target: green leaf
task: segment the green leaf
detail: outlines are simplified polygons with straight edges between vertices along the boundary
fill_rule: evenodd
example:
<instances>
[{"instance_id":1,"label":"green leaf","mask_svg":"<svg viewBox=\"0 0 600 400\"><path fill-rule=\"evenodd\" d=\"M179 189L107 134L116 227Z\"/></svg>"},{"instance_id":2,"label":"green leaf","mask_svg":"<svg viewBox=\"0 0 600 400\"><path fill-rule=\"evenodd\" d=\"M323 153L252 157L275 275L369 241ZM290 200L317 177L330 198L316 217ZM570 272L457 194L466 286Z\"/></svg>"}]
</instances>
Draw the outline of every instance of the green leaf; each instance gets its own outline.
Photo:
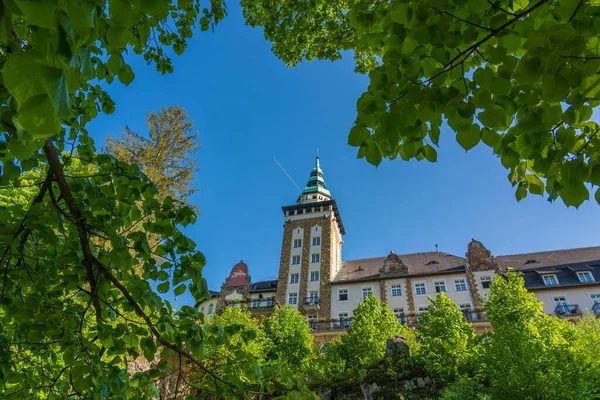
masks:
<instances>
[{"instance_id":1,"label":"green leaf","mask_svg":"<svg viewBox=\"0 0 600 400\"><path fill-rule=\"evenodd\" d=\"M542 195L544 192L544 183L535 175L530 174L525 176L525 179L528 184L529 191L533 194Z\"/></svg>"},{"instance_id":2,"label":"green leaf","mask_svg":"<svg viewBox=\"0 0 600 400\"><path fill-rule=\"evenodd\" d=\"M41 67L41 77L45 85L48 95L54 106L56 112L56 116L61 119L66 119L71 115L70 100L67 85L67 80L64 72L62 69L47 67Z\"/></svg>"},{"instance_id":3,"label":"green leaf","mask_svg":"<svg viewBox=\"0 0 600 400\"><path fill-rule=\"evenodd\" d=\"M600 188L596 190L595 197L595 199L599 205L600 203Z\"/></svg>"},{"instance_id":4,"label":"green leaf","mask_svg":"<svg viewBox=\"0 0 600 400\"><path fill-rule=\"evenodd\" d=\"M37 26L43 28L49 29L53 27L55 23L56 1L48 0L15 0L15 3L21 12L26 22L29 26Z\"/></svg>"},{"instance_id":5,"label":"green leaf","mask_svg":"<svg viewBox=\"0 0 600 400\"><path fill-rule=\"evenodd\" d=\"M170 287L170 283L167 281L163 283L158 285L157 288L158 292L162 293L166 293L169 291Z\"/></svg>"},{"instance_id":6,"label":"green leaf","mask_svg":"<svg viewBox=\"0 0 600 400\"><path fill-rule=\"evenodd\" d=\"M429 145L425 145L423 150L426 159L431 162L436 162L437 160L437 153L436 149Z\"/></svg>"},{"instance_id":7,"label":"green leaf","mask_svg":"<svg viewBox=\"0 0 600 400\"><path fill-rule=\"evenodd\" d=\"M502 135L501 135L497 133L493 130L488 128L484 128L482 131L482 140L485 144L494 149L501 143L502 139Z\"/></svg>"},{"instance_id":8,"label":"green leaf","mask_svg":"<svg viewBox=\"0 0 600 400\"><path fill-rule=\"evenodd\" d=\"M124 63L123 57L119 54L114 54L112 55L111 55L106 64L109 70L113 75L117 75L122 68L122 67Z\"/></svg>"},{"instance_id":9,"label":"green leaf","mask_svg":"<svg viewBox=\"0 0 600 400\"><path fill-rule=\"evenodd\" d=\"M527 192L526 185L525 185L521 183L518 187L515 194L517 202L518 201L519 201L526 197L527 196Z\"/></svg>"},{"instance_id":10,"label":"green leaf","mask_svg":"<svg viewBox=\"0 0 600 400\"><path fill-rule=\"evenodd\" d=\"M355 125L350 131L348 138L348 143L349 145L358 147L370 136L370 132L366 127L362 126Z\"/></svg>"},{"instance_id":11,"label":"green leaf","mask_svg":"<svg viewBox=\"0 0 600 400\"><path fill-rule=\"evenodd\" d=\"M458 130L456 137L458 143L467 151L472 148L478 144L481 138L481 133L480 129L478 125L472 124L474 125L465 125Z\"/></svg>"},{"instance_id":12,"label":"green leaf","mask_svg":"<svg viewBox=\"0 0 600 400\"><path fill-rule=\"evenodd\" d=\"M40 138L53 135L58 133L60 129L60 121L56 115L54 106L47 94L43 94L31 98L19 107L19 111L17 115L17 124L27 131L35 138Z\"/></svg>"},{"instance_id":13,"label":"green leaf","mask_svg":"<svg viewBox=\"0 0 600 400\"><path fill-rule=\"evenodd\" d=\"M569 83L562 75L558 74L554 75L548 74L544 74L542 78L542 94L547 101L561 101L567 98L570 92L570 88Z\"/></svg>"},{"instance_id":14,"label":"green leaf","mask_svg":"<svg viewBox=\"0 0 600 400\"><path fill-rule=\"evenodd\" d=\"M186 291L186 285L184 284L182 284L180 285L174 289L174 295L177 296L181 295L182 294Z\"/></svg>"},{"instance_id":15,"label":"green leaf","mask_svg":"<svg viewBox=\"0 0 600 400\"><path fill-rule=\"evenodd\" d=\"M156 345L153 339L151 338L142 338L140 342L140 346L147 361L151 362L155 359L154 358L156 351Z\"/></svg>"},{"instance_id":16,"label":"green leaf","mask_svg":"<svg viewBox=\"0 0 600 400\"><path fill-rule=\"evenodd\" d=\"M118 78L120 82L127 86L132 82L135 76L131 67L127 64L125 64L125 66L119 71Z\"/></svg>"},{"instance_id":17,"label":"green leaf","mask_svg":"<svg viewBox=\"0 0 600 400\"><path fill-rule=\"evenodd\" d=\"M18 105L20 106L32 97L45 93L46 91L44 86L39 78L41 74L40 67L40 59L39 55L32 51L22 51L10 56L3 66L2 70L2 74L4 81L4 86L17 101Z\"/></svg>"},{"instance_id":18,"label":"green leaf","mask_svg":"<svg viewBox=\"0 0 600 400\"><path fill-rule=\"evenodd\" d=\"M589 192L584 183L579 181L570 181L569 184L563 187L558 191L566 206L573 206L577 208L585 201L589 199Z\"/></svg>"},{"instance_id":19,"label":"green leaf","mask_svg":"<svg viewBox=\"0 0 600 400\"><path fill-rule=\"evenodd\" d=\"M479 113L477 117L482 124L492 129L497 130L505 130L508 126L508 120L506 112L503 107L497 104L491 104L486 107L484 111Z\"/></svg>"},{"instance_id":20,"label":"green leaf","mask_svg":"<svg viewBox=\"0 0 600 400\"><path fill-rule=\"evenodd\" d=\"M382 155L380 150L379 148L375 143L371 142L368 146L367 149L366 158L369 163L375 166L377 166L381 163L382 159Z\"/></svg>"}]
</instances>

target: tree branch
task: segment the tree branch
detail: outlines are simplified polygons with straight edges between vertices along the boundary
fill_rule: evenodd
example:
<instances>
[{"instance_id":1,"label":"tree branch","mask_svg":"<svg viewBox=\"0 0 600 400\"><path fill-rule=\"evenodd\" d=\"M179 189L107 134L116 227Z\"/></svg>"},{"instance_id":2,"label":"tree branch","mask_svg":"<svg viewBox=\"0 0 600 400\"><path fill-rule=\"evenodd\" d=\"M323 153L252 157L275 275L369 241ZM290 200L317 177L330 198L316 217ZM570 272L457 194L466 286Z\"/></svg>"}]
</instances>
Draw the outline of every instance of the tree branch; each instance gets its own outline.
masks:
<instances>
[{"instance_id":1,"label":"tree branch","mask_svg":"<svg viewBox=\"0 0 600 400\"><path fill-rule=\"evenodd\" d=\"M97 293L96 282L93 271L93 257L89 243L89 239L86 231L84 219L68 186L65 175L56 150L51 140L47 137L43 148L51 170L53 172L62 195L70 212L77 229L84 258L84 263L86 270L87 279L92 293L92 301L95 309L97 323L100 327L102 321L101 314L101 308Z\"/></svg>"}]
</instances>

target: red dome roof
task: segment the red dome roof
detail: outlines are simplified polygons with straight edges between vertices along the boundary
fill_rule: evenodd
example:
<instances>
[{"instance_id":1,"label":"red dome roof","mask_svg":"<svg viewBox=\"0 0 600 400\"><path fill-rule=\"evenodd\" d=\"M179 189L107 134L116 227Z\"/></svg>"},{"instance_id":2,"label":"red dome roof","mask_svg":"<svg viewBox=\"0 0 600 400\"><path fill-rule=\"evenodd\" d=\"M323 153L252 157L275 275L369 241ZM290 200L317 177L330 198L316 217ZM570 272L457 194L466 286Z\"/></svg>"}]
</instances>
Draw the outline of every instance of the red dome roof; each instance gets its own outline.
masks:
<instances>
[{"instance_id":1,"label":"red dome roof","mask_svg":"<svg viewBox=\"0 0 600 400\"><path fill-rule=\"evenodd\" d=\"M224 286L240 286L248 284L250 280L248 272L248 265L241 261L235 265L234 265L228 278L227 278Z\"/></svg>"}]
</instances>

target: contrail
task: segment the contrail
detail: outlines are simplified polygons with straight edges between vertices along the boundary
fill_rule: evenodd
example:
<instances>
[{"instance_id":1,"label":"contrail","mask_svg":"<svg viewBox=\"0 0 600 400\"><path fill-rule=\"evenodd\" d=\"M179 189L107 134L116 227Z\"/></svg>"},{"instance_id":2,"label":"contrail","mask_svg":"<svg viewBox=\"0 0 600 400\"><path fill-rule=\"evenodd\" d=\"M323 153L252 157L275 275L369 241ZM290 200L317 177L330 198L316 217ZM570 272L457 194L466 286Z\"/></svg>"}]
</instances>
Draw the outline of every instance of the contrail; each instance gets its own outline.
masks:
<instances>
[{"instance_id":1,"label":"contrail","mask_svg":"<svg viewBox=\"0 0 600 400\"><path fill-rule=\"evenodd\" d=\"M285 174L298 190L299 192L303 192L302 191L299 186L298 186L287 172L282 166L276 159L273 155L273 158L274 160L281 169Z\"/></svg>"}]
</instances>

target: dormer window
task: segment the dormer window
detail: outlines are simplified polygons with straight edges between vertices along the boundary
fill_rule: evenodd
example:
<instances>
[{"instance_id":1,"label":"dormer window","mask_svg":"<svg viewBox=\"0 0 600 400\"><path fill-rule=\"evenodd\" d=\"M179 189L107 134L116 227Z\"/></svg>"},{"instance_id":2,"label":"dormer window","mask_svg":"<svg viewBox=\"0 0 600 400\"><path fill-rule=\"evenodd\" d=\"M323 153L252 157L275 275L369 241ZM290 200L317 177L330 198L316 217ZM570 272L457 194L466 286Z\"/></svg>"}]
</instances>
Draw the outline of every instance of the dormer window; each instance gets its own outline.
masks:
<instances>
[{"instance_id":1,"label":"dormer window","mask_svg":"<svg viewBox=\"0 0 600 400\"><path fill-rule=\"evenodd\" d=\"M583 283L594 282L595 280L591 272L589 271L580 271L582 272L577 272L577 274L579 281Z\"/></svg>"},{"instance_id":2,"label":"dormer window","mask_svg":"<svg viewBox=\"0 0 600 400\"><path fill-rule=\"evenodd\" d=\"M527 260L525 263L525 265L536 264L540 263L538 261L534 259L529 259L531 260Z\"/></svg>"},{"instance_id":3,"label":"dormer window","mask_svg":"<svg viewBox=\"0 0 600 400\"><path fill-rule=\"evenodd\" d=\"M439 262L434 260L430 261L425 265L432 265L439 264Z\"/></svg>"},{"instance_id":4,"label":"dormer window","mask_svg":"<svg viewBox=\"0 0 600 400\"><path fill-rule=\"evenodd\" d=\"M541 276L545 285L548 286L558 285L558 280L555 274L545 274Z\"/></svg>"}]
</instances>

